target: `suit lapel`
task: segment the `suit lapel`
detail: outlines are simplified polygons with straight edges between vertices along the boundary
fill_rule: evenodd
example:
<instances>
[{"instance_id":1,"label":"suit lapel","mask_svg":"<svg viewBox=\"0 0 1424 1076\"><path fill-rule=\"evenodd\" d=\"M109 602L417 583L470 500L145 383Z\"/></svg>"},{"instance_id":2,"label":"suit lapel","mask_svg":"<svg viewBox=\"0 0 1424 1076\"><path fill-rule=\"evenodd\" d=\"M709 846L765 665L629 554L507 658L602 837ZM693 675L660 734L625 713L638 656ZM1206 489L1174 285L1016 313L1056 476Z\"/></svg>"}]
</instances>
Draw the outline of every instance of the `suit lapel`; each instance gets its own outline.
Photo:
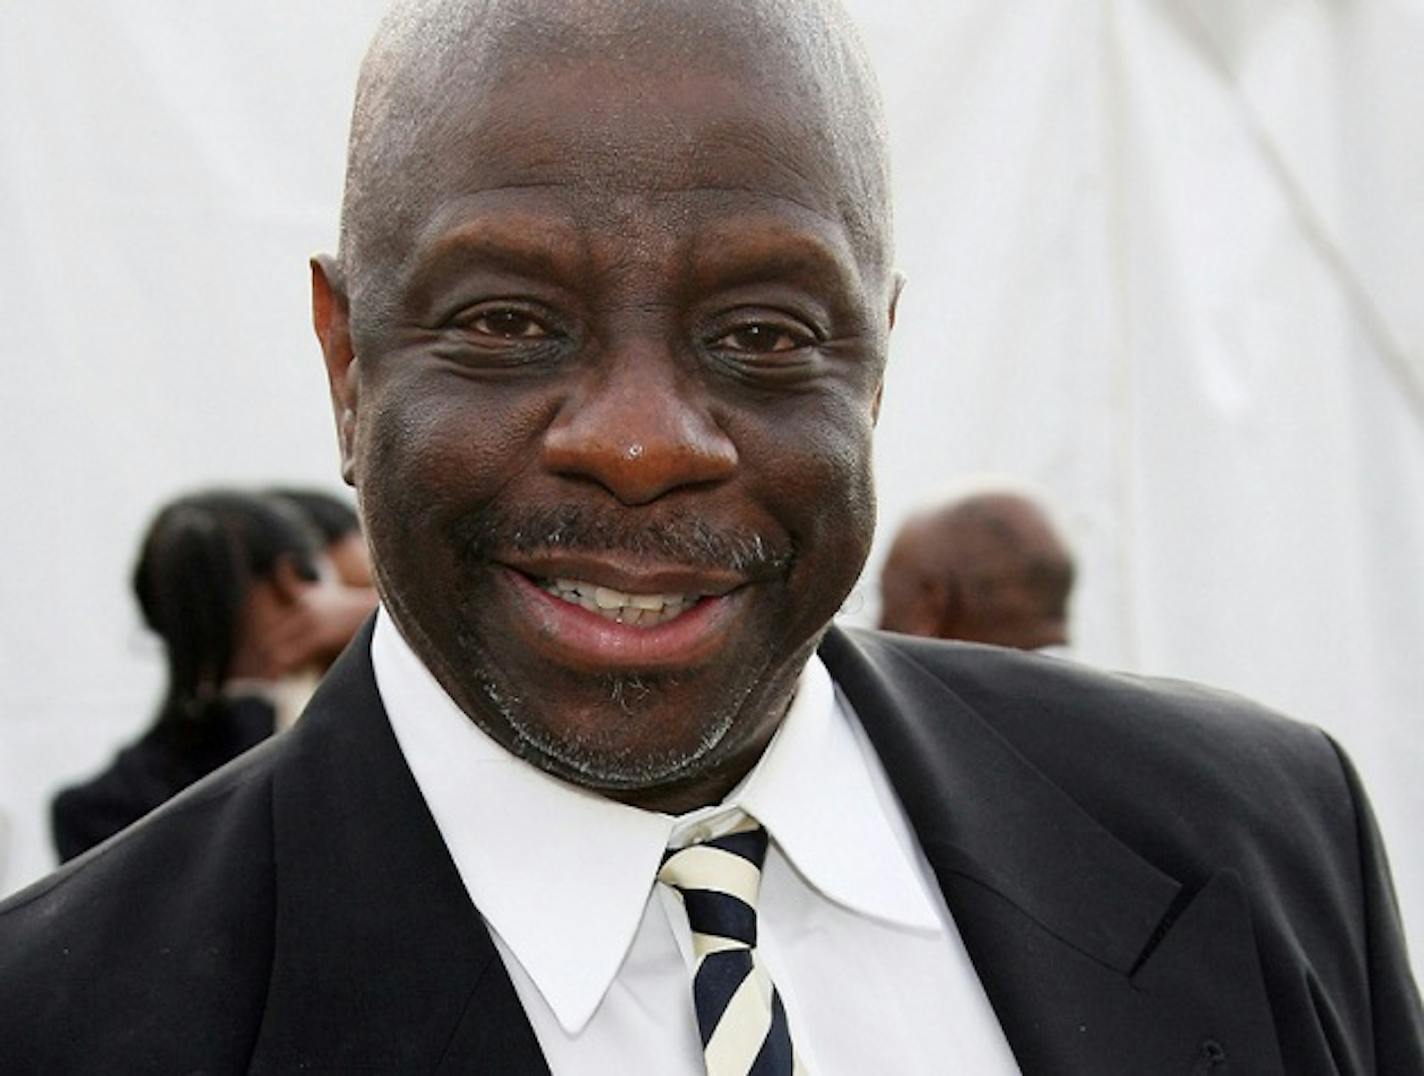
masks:
<instances>
[{"instance_id":1,"label":"suit lapel","mask_svg":"<svg viewBox=\"0 0 1424 1076\"><path fill-rule=\"evenodd\" d=\"M276 886L273 962L267 1004L250 1071L548 1073L539 1047L485 926L472 906L391 732L379 700L369 659L369 625L331 672L284 747L285 757L274 778L273 801Z\"/></svg>"},{"instance_id":2,"label":"suit lapel","mask_svg":"<svg viewBox=\"0 0 1424 1076\"><path fill-rule=\"evenodd\" d=\"M833 628L822 645L821 655L867 730L914 827L987 993L1025 1074L1246 1072L1266 1076L1282 1071L1246 903L1236 876L1225 872L1191 893L1119 841L1019 754L945 684L902 650L874 636L851 637Z\"/></svg>"}]
</instances>

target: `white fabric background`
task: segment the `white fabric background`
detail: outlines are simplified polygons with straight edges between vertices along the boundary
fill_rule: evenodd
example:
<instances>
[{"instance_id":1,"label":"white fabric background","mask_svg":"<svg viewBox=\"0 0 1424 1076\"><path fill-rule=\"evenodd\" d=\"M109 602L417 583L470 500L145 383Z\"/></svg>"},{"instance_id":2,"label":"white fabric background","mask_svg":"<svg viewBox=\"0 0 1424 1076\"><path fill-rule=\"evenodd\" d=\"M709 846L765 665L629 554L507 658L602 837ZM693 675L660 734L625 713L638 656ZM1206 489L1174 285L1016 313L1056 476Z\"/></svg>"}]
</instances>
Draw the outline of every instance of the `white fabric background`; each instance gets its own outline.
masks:
<instances>
[{"instance_id":1,"label":"white fabric background","mask_svg":"<svg viewBox=\"0 0 1424 1076\"><path fill-rule=\"evenodd\" d=\"M1078 652L1092 662L1224 684L1327 728L1346 744L1366 776L1388 839L1417 959L1424 964L1424 752L1418 732L1424 701L1424 170L1424 6L1418 1L1188 0L861 0L853 4L881 70L895 153L900 262L907 274L878 446L882 531L866 580L847 606L850 620L873 619L877 565L894 527L916 503L962 474L991 471L1035 482L1054 502L1083 563L1074 617ZM184 488L221 481L336 481L336 458L318 353L308 330L305 255L334 245L346 121L358 57L382 5L375 0L258 0L237 6L205 0L12 0L0 9L0 472L5 493L0 584L0 813L0 892L31 880L51 864L42 807L57 784L90 773L149 719L161 673L126 587L138 533L156 504Z\"/></svg>"}]
</instances>

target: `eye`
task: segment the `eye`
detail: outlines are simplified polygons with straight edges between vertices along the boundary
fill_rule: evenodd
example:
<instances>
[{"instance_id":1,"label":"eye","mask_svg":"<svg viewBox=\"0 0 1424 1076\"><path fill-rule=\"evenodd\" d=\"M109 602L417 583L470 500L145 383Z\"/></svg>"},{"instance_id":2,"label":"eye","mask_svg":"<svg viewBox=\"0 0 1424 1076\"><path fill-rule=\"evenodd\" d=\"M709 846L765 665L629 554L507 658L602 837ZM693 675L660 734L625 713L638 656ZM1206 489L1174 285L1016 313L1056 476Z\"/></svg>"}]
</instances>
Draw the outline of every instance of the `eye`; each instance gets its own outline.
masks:
<instances>
[{"instance_id":1,"label":"eye","mask_svg":"<svg viewBox=\"0 0 1424 1076\"><path fill-rule=\"evenodd\" d=\"M715 349L744 354L771 354L794 351L811 346L815 341L808 333L792 329L783 325L766 322L758 322L740 326L713 340L710 345Z\"/></svg>"},{"instance_id":2,"label":"eye","mask_svg":"<svg viewBox=\"0 0 1424 1076\"><path fill-rule=\"evenodd\" d=\"M527 340L544 338L551 335L549 329L533 315L516 308L500 308L476 312L467 318L466 323L472 330L483 335L508 340L520 339Z\"/></svg>"},{"instance_id":3,"label":"eye","mask_svg":"<svg viewBox=\"0 0 1424 1076\"><path fill-rule=\"evenodd\" d=\"M561 360L570 350L569 323L558 310L536 301L513 297L491 297L459 308L438 324L439 339L434 346L434 354L471 371L545 370Z\"/></svg>"}]
</instances>

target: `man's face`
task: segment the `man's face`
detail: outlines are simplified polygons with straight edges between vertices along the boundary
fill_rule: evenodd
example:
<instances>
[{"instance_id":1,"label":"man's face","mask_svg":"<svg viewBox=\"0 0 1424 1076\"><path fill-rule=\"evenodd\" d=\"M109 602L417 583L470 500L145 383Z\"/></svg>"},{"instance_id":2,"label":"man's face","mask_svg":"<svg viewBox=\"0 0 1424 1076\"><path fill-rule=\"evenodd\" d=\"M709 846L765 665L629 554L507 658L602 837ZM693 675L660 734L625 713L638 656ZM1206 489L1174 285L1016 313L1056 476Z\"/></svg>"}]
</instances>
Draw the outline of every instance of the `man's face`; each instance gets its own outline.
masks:
<instances>
[{"instance_id":1,"label":"man's face","mask_svg":"<svg viewBox=\"0 0 1424 1076\"><path fill-rule=\"evenodd\" d=\"M351 309L351 349L344 348L345 309L318 272L318 320L330 367L348 472L359 489L379 587L400 629L454 698L496 740L554 774L631 801L675 810L719 795L755 761L777 726L802 665L860 572L874 524L869 450L892 300L881 271L857 249L836 205L842 191L820 134L797 122L796 103L707 71L657 75L608 63L502 78L498 91L452 111L418 201L418 223L379 284L379 318Z\"/></svg>"}]
</instances>

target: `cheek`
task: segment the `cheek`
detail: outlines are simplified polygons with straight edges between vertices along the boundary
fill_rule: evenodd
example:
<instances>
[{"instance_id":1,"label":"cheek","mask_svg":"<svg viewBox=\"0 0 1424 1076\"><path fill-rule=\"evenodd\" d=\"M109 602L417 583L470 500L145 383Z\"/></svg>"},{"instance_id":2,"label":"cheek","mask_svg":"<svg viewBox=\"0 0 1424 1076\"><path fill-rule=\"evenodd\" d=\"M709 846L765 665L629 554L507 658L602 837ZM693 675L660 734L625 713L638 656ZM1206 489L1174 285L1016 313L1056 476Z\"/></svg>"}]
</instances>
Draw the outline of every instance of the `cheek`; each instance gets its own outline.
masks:
<instances>
[{"instance_id":1,"label":"cheek","mask_svg":"<svg viewBox=\"0 0 1424 1076\"><path fill-rule=\"evenodd\" d=\"M871 422L868 418L862 422L839 425L835 436L819 446L822 481L821 510L816 517L818 544L832 552L837 559L838 574L846 577L847 590L858 576L869 553L876 517L876 509L872 462Z\"/></svg>"},{"instance_id":2,"label":"cheek","mask_svg":"<svg viewBox=\"0 0 1424 1076\"><path fill-rule=\"evenodd\" d=\"M443 535L450 520L474 511L512 481L537 455L531 450L549 410L538 398L511 399L507 393L484 391L459 378L425 377L405 383L394 381L367 395L358 422L356 480L368 521L371 542L380 552L400 554L403 548L426 547Z\"/></svg>"},{"instance_id":3,"label":"cheek","mask_svg":"<svg viewBox=\"0 0 1424 1076\"><path fill-rule=\"evenodd\" d=\"M755 489L796 544L801 562L816 573L815 583L849 590L868 555L875 519L871 448L872 421L869 406L838 396L823 397L746 430L739 448Z\"/></svg>"},{"instance_id":4,"label":"cheek","mask_svg":"<svg viewBox=\"0 0 1424 1076\"><path fill-rule=\"evenodd\" d=\"M536 441L552 410L540 393L514 392L502 386L479 385L458 376L429 373L392 379L369 397L358 418L357 456L364 481L380 484L393 475L436 488L455 486L469 489L500 480L501 473L512 465L528 459L528 446Z\"/></svg>"}]
</instances>

